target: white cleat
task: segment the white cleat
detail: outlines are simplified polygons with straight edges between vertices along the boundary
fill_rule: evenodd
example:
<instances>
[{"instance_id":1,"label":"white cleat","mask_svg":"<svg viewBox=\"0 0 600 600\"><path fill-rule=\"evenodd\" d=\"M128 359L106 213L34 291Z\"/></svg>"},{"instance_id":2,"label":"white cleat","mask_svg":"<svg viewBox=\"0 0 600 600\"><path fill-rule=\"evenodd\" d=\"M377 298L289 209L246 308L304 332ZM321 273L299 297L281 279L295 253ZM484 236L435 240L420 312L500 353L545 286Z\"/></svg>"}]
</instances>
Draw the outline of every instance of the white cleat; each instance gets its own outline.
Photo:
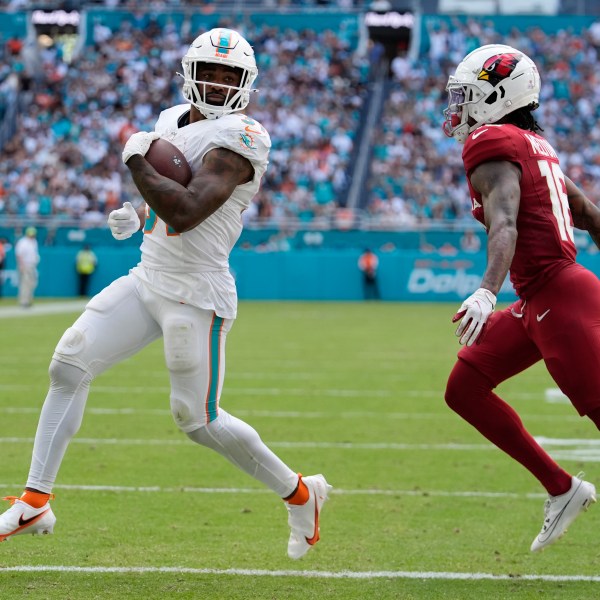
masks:
<instances>
[{"instance_id":1,"label":"white cleat","mask_svg":"<svg viewBox=\"0 0 600 600\"><path fill-rule=\"evenodd\" d=\"M596 490L594 485L578 478L584 476L581 472L577 477L573 477L571 488L568 492L558 496L549 495L544 507L545 518L541 531L531 545L531 552L539 551L555 542L566 532L568 527L582 511L586 511L589 506L596 501Z\"/></svg>"},{"instance_id":2,"label":"white cleat","mask_svg":"<svg viewBox=\"0 0 600 600\"><path fill-rule=\"evenodd\" d=\"M56 518L48 502L40 508L35 508L24 502L17 497L10 496L3 499L11 502L12 506L6 511L0 515L0 543L15 535L28 534L52 534Z\"/></svg>"},{"instance_id":3,"label":"white cleat","mask_svg":"<svg viewBox=\"0 0 600 600\"><path fill-rule=\"evenodd\" d=\"M320 539L319 530L319 519L323 504L327 499L332 486L327 483L323 475L319 474L314 476L300 477L309 490L309 497L306 503L301 505L286 504L289 515L288 522L291 532L288 544L288 556L293 559L301 558Z\"/></svg>"}]
</instances>

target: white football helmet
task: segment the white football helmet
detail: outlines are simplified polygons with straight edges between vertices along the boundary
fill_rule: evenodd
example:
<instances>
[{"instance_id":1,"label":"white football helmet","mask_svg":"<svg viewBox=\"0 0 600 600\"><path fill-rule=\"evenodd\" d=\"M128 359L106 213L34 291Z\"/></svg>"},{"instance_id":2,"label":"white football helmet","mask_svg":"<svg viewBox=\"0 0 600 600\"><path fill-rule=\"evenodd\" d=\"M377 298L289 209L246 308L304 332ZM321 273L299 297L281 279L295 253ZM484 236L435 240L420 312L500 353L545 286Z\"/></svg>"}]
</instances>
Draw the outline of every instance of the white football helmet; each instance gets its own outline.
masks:
<instances>
[{"instance_id":1,"label":"white football helmet","mask_svg":"<svg viewBox=\"0 0 600 600\"><path fill-rule=\"evenodd\" d=\"M236 31L222 28L216 28L197 37L182 60L184 82L183 89L183 96L192 104L208 119L215 119L239 110L243 110L249 103L250 92L259 91L252 88L258 73L253 50L249 43ZM225 65L243 70L239 87L221 85L227 92L223 106L207 103L207 82L198 80L196 74L199 63L209 63Z\"/></svg>"},{"instance_id":2,"label":"white football helmet","mask_svg":"<svg viewBox=\"0 0 600 600\"><path fill-rule=\"evenodd\" d=\"M469 53L458 66L454 75L450 76L446 88L449 94L448 108L444 110L445 121L443 127L445 133L463 144L471 132L483 124L496 122L506 115L521 107L530 106L534 109L539 105L540 79L536 64L523 53L509 46L496 44L483 46Z\"/></svg>"}]
</instances>

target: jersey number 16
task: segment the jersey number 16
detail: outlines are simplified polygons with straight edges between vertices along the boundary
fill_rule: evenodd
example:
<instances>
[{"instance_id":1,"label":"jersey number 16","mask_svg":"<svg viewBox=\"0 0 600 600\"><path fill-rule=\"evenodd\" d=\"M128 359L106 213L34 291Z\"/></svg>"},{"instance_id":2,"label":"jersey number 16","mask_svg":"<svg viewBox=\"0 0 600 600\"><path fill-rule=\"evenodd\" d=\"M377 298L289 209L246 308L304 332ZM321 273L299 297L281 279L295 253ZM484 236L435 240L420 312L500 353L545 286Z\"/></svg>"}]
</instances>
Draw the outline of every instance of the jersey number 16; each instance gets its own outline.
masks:
<instances>
[{"instance_id":1,"label":"jersey number 16","mask_svg":"<svg viewBox=\"0 0 600 600\"><path fill-rule=\"evenodd\" d=\"M552 209L553 214L556 220L561 240L566 241L574 242L574 238L573 227L571 223L570 211L564 176L559 164L546 160L538 160L541 175L545 178L548 186Z\"/></svg>"}]
</instances>

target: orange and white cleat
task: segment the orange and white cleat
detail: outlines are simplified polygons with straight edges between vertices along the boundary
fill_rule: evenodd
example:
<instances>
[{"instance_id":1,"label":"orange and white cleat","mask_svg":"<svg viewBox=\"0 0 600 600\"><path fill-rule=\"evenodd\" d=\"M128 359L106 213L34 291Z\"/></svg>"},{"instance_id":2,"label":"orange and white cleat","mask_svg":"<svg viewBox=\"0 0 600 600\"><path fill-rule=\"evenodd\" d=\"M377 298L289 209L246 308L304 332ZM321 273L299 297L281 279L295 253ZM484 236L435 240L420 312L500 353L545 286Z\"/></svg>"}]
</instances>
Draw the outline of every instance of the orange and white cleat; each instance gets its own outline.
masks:
<instances>
[{"instance_id":1,"label":"orange and white cleat","mask_svg":"<svg viewBox=\"0 0 600 600\"><path fill-rule=\"evenodd\" d=\"M56 518L48 502L40 508L34 508L19 498L14 496L9 496L2 499L11 502L11 507L6 511L0 515L0 543L15 535L28 534L52 534Z\"/></svg>"},{"instance_id":2,"label":"orange and white cleat","mask_svg":"<svg viewBox=\"0 0 600 600\"><path fill-rule=\"evenodd\" d=\"M327 499L332 486L327 483L323 475L301 477L309 492L309 497L305 504L297 505L286 502L288 513L288 523L291 529L288 545L288 557L295 559L301 558L320 539L319 530L319 519L322 506Z\"/></svg>"}]
</instances>

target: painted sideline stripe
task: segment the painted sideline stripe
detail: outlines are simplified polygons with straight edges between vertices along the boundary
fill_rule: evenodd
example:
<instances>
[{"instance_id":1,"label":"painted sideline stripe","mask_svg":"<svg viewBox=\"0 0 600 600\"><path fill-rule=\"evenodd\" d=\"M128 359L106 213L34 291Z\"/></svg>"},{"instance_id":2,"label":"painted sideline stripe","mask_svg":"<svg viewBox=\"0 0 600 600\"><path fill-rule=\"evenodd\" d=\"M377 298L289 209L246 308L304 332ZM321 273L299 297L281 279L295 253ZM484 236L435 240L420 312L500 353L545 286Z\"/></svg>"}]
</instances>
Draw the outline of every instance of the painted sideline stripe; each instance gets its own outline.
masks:
<instances>
[{"instance_id":1,"label":"painted sideline stripe","mask_svg":"<svg viewBox=\"0 0 600 600\"><path fill-rule=\"evenodd\" d=\"M192 487L131 486L97 485L80 485L61 484L53 486L55 490L60 490L94 492L105 491L121 493L182 493L209 494L273 494L271 490L264 488L226 488ZM335 495L354 496L382 496L443 497L476 498L508 498L517 499L522 498L539 500L547 498L547 494L537 493L520 494L508 492L423 490L393 490L371 489L348 490L337 488L333 488L330 493ZM23 485L0 483L0 488L19 489Z\"/></svg>"},{"instance_id":2,"label":"painted sideline stripe","mask_svg":"<svg viewBox=\"0 0 600 600\"><path fill-rule=\"evenodd\" d=\"M565 582L600 582L600 576L588 575L556 575L524 574L520 575L504 574L425 571L421 572L407 571L336 571L289 570L239 569L234 568L226 569L179 567L92 567L45 565L35 566L29 565L0 567L0 572L45 572L78 573L147 574L161 573L255 577L294 577L328 579L379 579L383 578L406 579L469 580L514 581L518 580L533 581Z\"/></svg>"}]
</instances>

